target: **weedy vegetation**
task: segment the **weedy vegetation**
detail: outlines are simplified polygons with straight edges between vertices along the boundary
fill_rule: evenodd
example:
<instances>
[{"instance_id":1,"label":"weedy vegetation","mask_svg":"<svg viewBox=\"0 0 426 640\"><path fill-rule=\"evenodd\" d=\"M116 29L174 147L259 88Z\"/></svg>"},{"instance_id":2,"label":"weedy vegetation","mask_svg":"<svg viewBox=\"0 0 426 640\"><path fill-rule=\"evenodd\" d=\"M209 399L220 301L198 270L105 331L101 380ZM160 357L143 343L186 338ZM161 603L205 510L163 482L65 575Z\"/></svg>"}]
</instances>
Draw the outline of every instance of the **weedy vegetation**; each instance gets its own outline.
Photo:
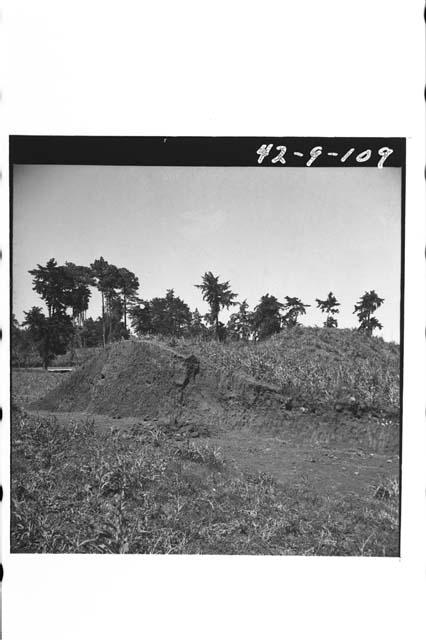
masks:
<instances>
[{"instance_id":1,"label":"weedy vegetation","mask_svg":"<svg viewBox=\"0 0 426 640\"><path fill-rule=\"evenodd\" d=\"M68 375L65 373L55 373L47 371L43 369L16 369L12 371L12 394L20 405L26 405L42 397L51 390L55 388Z\"/></svg>"},{"instance_id":2,"label":"weedy vegetation","mask_svg":"<svg viewBox=\"0 0 426 640\"><path fill-rule=\"evenodd\" d=\"M380 338L367 336L356 330L297 326L286 329L264 341L256 342L238 341L225 343L181 338L176 344L181 349L198 355L209 362L223 374L244 373L259 381L273 385L297 399L299 404L316 411L332 407L339 401L352 397L360 409L386 416L398 416L400 403L400 353L398 344L387 343Z\"/></svg>"},{"instance_id":3,"label":"weedy vegetation","mask_svg":"<svg viewBox=\"0 0 426 640\"><path fill-rule=\"evenodd\" d=\"M99 431L91 420L75 421L63 426L53 417L34 417L13 406L12 426L11 548L14 553L136 553L287 554L393 556L398 555L398 480L385 480L365 498L350 496L333 498L319 495L314 486L303 478L290 486L280 486L267 473L242 474L220 449L204 443L172 442L164 437L159 429Z\"/></svg>"}]
</instances>

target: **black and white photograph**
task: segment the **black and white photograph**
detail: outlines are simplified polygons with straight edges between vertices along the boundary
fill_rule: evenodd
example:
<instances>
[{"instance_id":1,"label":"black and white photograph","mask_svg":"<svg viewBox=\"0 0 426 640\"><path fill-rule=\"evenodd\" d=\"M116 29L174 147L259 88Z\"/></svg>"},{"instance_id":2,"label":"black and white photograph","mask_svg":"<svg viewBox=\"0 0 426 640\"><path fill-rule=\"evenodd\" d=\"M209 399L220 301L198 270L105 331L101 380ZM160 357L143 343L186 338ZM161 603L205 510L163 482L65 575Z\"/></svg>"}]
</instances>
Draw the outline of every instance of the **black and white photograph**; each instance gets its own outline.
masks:
<instances>
[{"instance_id":1,"label":"black and white photograph","mask_svg":"<svg viewBox=\"0 0 426 640\"><path fill-rule=\"evenodd\" d=\"M368 0L349 5L338 0L173 2L4 0L0 12L0 296L0 640L182 640L339 640L423 638L426 565L425 297L424 4Z\"/></svg>"},{"instance_id":2,"label":"black and white photograph","mask_svg":"<svg viewBox=\"0 0 426 640\"><path fill-rule=\"evenodd\" d=\"M84 138L11 136L10 141L11 227L11 499L10 544L12 554L129 554L347 556L400 557L400 510L404 296L405 140L401 138Z\"/></svg>"}]
</instances>

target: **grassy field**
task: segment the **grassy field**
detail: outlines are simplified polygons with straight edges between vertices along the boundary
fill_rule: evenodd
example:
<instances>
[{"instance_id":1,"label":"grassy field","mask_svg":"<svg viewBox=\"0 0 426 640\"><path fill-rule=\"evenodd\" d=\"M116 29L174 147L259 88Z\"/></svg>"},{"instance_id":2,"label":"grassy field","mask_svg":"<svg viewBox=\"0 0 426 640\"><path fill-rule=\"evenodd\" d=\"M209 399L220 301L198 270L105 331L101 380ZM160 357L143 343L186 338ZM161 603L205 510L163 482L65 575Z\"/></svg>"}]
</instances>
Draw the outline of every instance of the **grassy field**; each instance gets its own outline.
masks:
<instances>
[{"instance_id":1,"label":"grassy field","mask_svg":"<svg viewBox=\"0 0 426 640\"><path fill-rule=\"evenodd\" d=\"M49 391L57 386L64 378L68 374L64 373L54 373L41 369L12 369L11 391L12 397L19 405L27 405L43 396Z\"/></svg>"},{"instance_id":2,"label":"grassy field","mask_svg":"<svg viewBox=\"0 0 426 640\"><path fill-rule=\"evenodd\" d=\"M142 431L98 430L90 420L61 424L54 418L37 418L14 409L12 436L12 551L34 553L173 553L362 555L387 556L398 555L398 482L392 479L377 486L368 498L350 496L330 498L320 494L303 478L294 486L282 486L266 473L241 473L227 459L222 450L209 444L186 441L177 444L167 440L162 432L155 428Z\"/></svg>"},{"instance_id":3,"label":"grassy field","mask_svg":"<svg viewBox=\"0 0 426 640\"><path fill-rule=\"evenodd\" d=\"M155 425L122 429L112 427L113 421L92 420L29 415L14 405L12 424L12 506L11 543L13 552L86 553L182 553L354 555L398 556L398 482L396 476L385 474L366 492L325 492L320 482L311 477L303 460L290 481L277 481L277 476L262 470L261 457L255 452L249 456L244 452L245 468L241 468L241 448L235 453L230 443L219 446L214 439L174 441ZM59 382L63 376L46 372L14 372L15 401L21 403L37 396ZM331 453L326 451L329 474L333 476ZM310 447L319 462L319 446L315 443ZM241 435L244 446L252 450L252 442ZM267 441L262 435L258 444L267 451ZM277 459L284 465L286 458L277 451Z\"/></svg>"}]
</instances>

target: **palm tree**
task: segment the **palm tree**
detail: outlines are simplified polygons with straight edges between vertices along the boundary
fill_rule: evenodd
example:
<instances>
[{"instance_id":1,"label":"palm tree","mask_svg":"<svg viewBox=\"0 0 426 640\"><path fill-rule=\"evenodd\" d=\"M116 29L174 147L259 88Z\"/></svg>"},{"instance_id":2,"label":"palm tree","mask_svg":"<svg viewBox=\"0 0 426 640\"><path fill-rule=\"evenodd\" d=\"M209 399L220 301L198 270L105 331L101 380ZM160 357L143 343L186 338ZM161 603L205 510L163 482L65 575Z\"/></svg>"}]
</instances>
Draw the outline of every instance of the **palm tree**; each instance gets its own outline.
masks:
<instances>
[{"instance_id":1,"label":"palm tree","mask_svg":"<svg viewBox=\"0 0 426 640\"><path fill-rule=\"evenodd\" d=\"M357 314L359 322L359 330L365 331L370 337L375 329L382 329L382 325L372 314L381 306L385 299L380 298L374 290L369 291L371 292L365 292L356 305L355 305L353 313Z\"/></svg>"},{"instance_id":2,"label":"palm tree","mask_svg":"<svg viewBox=\"0 0 426 640\"><path fill-rule=\"evenodd\" d=\"M283 325L290 327L296 327L299 315L303 315L306 314L306 308L312 305L304 304L298 297L293 297L285 296L286 301L282 307L288 311L283 318Z\"/></svg>"},{"instance_id":3,"label":"palm tree","mask_svg":"<svg viewBox=\"0 0 426 640\"><path fill-rule=\"evenodd\" d=\"M228 308L236 304L233 300L239 295L232 292L229 285L229 281L219 283L219 276L214 276L210 270L203 275L201 284L194 286L202 290L202 298L209 304L210 310L210 320L215 329L215 336L218 341L220 338L220 332L219 313L222 308Z\"/></svg>"},{"instance_id":4,"label":"palm tree","mask_svg":"<svg viewBox=\"0 0 426 640\"><path fill-rule=\"evenodd\" d=\"M337 307L341 305L340 304L332 292L329 292L328 296L325 300L317 299L316 298L317 306L322 312L328 314L325 323L324 321L324 326L329 328L333 327L337 327L337 320L332 316L340 312Z\"/></svg>"},{"instance_id":5,"label":"palm tree","mask_svg":"<svg viewBox=\"0 0 426 640\"><path fill-rule=\"evenodd\" d=\"M249 311L249 306L246 299L243 302L239 303L239 309L237 313L232 314L228 322L227 329L236 339L249 340L252 332L252 318L253 314Z\"/></svg>"}]
</instances>

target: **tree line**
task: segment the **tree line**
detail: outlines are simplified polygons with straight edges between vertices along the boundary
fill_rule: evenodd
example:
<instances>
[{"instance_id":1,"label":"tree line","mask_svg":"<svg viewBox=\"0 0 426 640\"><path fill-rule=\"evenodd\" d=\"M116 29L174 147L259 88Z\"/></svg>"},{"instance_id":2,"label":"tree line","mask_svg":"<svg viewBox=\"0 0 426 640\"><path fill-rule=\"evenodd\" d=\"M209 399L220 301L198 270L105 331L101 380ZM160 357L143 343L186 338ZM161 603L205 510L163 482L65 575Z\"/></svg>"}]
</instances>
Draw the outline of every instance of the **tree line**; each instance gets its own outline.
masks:
<instances>
[{"instance_id":1,"label":"tree line","mask_svg":"<svg viewBox=\"0 0 426 640\"><path fill-rule=\"evenodd\" d=\"M136 275L126 268L111 264L101 256L88 266L77 265L69 261L60 266L54 258L30 271L33 288L46 305L47 315L36 305L26 312L21 327L13 315L12 322L12 350L19 361L19 351L25 352L31 346L36 349L46 368L56 355L65 354L69 348L73 354L75 348L105 346L109 343L130 337L129 324L137 336L159 335L177 338L183 336L220 340L262 340L283 330L295 327L310 305L296 297L286 296L282 301L266 292L251 312L246 299L239 303L237 293L233 292L229 281L222 281L210 271L204 273L200 283L195 285L210 310L203 316L197 308L192 312L187 304L171 289L167 290L165 296L144 300L138 296L140 284ZM363 293L352 312L357 315L360 330L371 336L374 330L383 328L374 314L384 301L374 290ZM331 291L325 299L316 298L316 306L324 315L324 327L336 328L340 304ZM94 287L101 293L101 316L95 320L86 316ZM226 325L220 319L221 310L235 308Z\"/></svg>"}]
</instances>

